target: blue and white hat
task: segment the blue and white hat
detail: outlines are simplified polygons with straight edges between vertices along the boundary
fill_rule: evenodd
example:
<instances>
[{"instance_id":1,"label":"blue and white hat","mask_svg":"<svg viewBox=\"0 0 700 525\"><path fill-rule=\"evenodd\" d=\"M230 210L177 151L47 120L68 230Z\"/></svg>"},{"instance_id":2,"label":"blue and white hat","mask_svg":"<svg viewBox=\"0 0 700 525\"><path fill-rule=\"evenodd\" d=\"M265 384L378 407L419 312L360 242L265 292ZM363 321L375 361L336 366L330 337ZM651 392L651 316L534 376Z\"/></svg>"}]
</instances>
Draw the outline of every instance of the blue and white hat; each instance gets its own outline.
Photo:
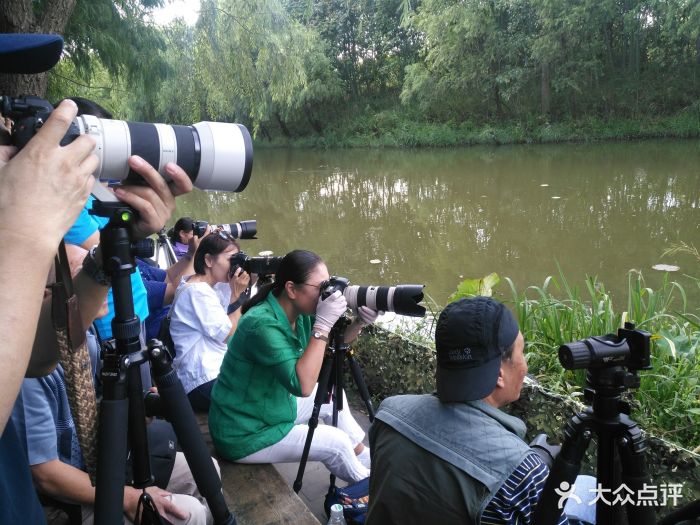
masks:
<instances>
[{"instance_id":1,"label":"blue and white hat","mask_svg":"<svg viewBox=\"0 0 700 525\"><path fill-rule=\"evenodd\" d=\"M60 58L63 47L63 39L60 35L48 34L0 33L0 73L19 74L32 74L45 72L52 68Z\"/></svg>"}]
</instances>

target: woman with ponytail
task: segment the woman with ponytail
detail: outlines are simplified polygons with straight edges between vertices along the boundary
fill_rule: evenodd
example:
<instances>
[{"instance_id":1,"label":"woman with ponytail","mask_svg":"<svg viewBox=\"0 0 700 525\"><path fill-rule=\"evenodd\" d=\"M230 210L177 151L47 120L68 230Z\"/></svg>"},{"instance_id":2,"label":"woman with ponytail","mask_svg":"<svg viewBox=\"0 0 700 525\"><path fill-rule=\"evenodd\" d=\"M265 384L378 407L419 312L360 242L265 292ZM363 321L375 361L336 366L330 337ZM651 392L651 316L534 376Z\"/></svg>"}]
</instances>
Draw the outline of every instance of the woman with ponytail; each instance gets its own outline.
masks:
<instances>
[{"instance_id":1,"label":"woman with ponytail","mask_svg":"<svg viewBox=\"0 0 700 525\"><path fill-rule=\"evenodd\" d=\"M264 285L244 307L243 314L222 364L218 380L213 390L209 419L210 431L217 450L225 459L245 463L299 462L308 431L307 422L311 414L320 371L330 330L347 308L345 297L338 291L325 298L321 298L321 285L330 277L326 265L315 253L296 249L282 259L274 282ZM338 427L320 425L316 428L308 457L308 461L321 461L336 476L348 482L358 481L369 476L369 449L362 444L364 433L349 411L347 400L343 399L345 409L338 413ZM353 341L363 327L375 321L378 312L361 306L356 319L346 329L345 342ZM333 412L330 404L324 404L318 416L328 423Z\"/></svg>"}]
</instances>

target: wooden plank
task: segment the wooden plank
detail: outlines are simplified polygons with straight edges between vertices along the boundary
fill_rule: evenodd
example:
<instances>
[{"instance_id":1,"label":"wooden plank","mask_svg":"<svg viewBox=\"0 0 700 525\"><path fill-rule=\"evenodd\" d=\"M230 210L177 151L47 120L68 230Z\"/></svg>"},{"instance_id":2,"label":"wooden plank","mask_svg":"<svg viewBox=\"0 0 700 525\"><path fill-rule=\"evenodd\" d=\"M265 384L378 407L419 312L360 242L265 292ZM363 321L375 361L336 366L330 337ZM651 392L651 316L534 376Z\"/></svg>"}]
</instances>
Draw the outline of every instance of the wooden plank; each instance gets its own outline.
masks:
<instances>
[{"instance_id":1,"label":"wooden plank","mask_svg":"<svg viewBox=\"0 0 700 525\"><path fill-rule=\"evenodd\" d=\"M235 516L239 525L280 525L284 524L321 525L318 520L299 497L271 464L245 464L233 463L218 457L211 442L206 414L197 414L200 428L213 456L217 458L221 469L222 483L225 497L231 511Z\"/></svg>"},{"instance_id":2,"label":"wooden plank","mask_svg":"<svg viewBox=\"0 0 700 525\"><path fill-rule=\"evenodd\" d=\"M235 515L239 525L275 525L290 524L319 525L319 522L294 491L287 485L274 467L269 464L236 464L220 460L223 487L229 508Z\"/></svg>"}]
</instances>

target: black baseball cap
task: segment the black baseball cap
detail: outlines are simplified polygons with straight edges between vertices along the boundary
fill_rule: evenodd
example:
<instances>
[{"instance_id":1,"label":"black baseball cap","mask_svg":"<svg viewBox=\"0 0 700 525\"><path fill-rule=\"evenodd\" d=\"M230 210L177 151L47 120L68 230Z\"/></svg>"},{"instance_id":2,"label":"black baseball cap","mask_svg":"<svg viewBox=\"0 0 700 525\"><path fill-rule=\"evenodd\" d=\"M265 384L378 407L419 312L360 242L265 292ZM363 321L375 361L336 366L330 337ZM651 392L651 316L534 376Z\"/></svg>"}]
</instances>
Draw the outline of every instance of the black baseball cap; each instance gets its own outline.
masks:
<instances>
[{"instance_id":1,"label":"black baseball cap","mask_svg":"<svg viewBox=\"0 0 700 525\"><path fill-rule=\"evenodd\" d=\"M509 310L501 303L489 297L476 297L458 300L448 305L440 314L436 328L435 337L437 357L436 378L437 394L441 402L461 402L482 399L490 394L495 388L499 372L502 355L511 347L518 335L519 329L517 322Z\"/></svg>"},{"instance_id":2,"label":"black baseball cap","mask_svg":"<svg viewBox=\"0 0 700 525\"><path fill-rule=\"evenodd\" d=\"M45 72L52 68L60 58L63 47L63 39L60 35L48 34L4 33L0 33L0 73L19 74L32 74Z\"/></svg>"}]
</instances>

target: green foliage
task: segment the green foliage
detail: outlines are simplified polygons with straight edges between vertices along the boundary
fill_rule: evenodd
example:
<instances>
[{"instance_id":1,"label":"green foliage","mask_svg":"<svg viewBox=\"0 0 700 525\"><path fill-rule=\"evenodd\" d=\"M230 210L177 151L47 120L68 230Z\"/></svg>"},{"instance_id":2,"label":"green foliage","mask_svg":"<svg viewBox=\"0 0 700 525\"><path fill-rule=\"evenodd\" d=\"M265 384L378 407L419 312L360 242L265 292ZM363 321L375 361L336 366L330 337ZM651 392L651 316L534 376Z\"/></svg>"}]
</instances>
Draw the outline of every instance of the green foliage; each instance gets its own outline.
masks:
<instances>
[{"instance_id":1,"label":"green foliage","mask_svg":"<svg viewBox=\"0 0 700 525\"><path fill-rule=\"evenodd\" d=\"M456 291L448 297L448 302L453 302L462 298L466 298L480 296L490 297L492 294L492 288L496 286L500 281L500 277L495 273L492 273L480 279L466 279L459 284Z\"/></svg>"},{"instance_id":2,"label":"green foliage","mask_svg":"<svg viewBox=\"0 0 700 525\"><path fill-rule=\"evenodd\" d=\"M460 120L473 115L490 120L540 114L546 119L591 115L609 118L615 114L636 117L640 115L675 112L697 101L700 90L700 39L697 28L698 4L675 0L666 3L635 0L623 2L604 2L588 0L573 3L556 0L487 0L425 0L410 18L410 25L424 35L421 59L408 67L401 97L402 103L417 105L425 115L442 120L453 118Z\"/></svg>"},{"instance_id":3,"label":"green foliage","mask_svg":"<svg viewBox=\"0 0 700 525\"><path fill-rule=\"evenodd\" d=\"M700 129L700 6L683 0L618 2L546 0L362 0L354 3L346 0L202 0L200 18L194 29L180 20L165 28L154 26L146 15L163 0L78 0L65 32L67 56L74 66L63 66L50 77L52 98L87 92L99 102L119 106L119 113L133 119L184 123L205 119L239 121L251 127L257 139L276 144L307 146L405 146L418 147L667 137L699 137ZM120 103L111 91L127 90ZM50 9L50 2L40 2L36 9Z\"/></svg>"},{"instance_id":4,"label":"green foliage","mask_svg":"<svg viewBox=\"0 0 700 525\"><path fill-rule=\"evenodd\" d=\"M338 91L330 65L323 52L323 45L317 34L289 16L278 0L261 1L252 6L242 0L206 0L202 4L195 37L196 65L205 97L205 111L212 118L218 120L240 120L251 123L255 135L273 125L285 135L290 136L289 121L306 117L313 120L313 115L304 114L311 105L327 103Z\"/></svg>"},{"instance_id":5,"label":"green foliage","mask_svg":"<svg viewBox=\"0 0 700 525\"><path fill-rule=\"evenodd\" d=\"M691 448L696 447L700 441L700 344L700 328L698 312L688 312L684 289L680 285L667 279L656 291L646 286L640 272L630 272L626 312L614 309L612 298L595 278L587 279L584 293L569 284L562 275L559 280L549 277L541 287L531 286L520 292L512 281L506 278L512 294L512 303L526 341L529 372L548 388L563 393L581 392L585 382L583 371L572 372L563 370L558 361L557 350L560 345L592 336L613 333L627 321L635 321L637 328L652 332L652 371L641 373L641 387L636 393L635 415L642 425L651 429L658 435L669 436Z\"/></svg>"},{"instance_id":6,"label":"green foliage","mask_svg":"<svg viewBox=\"0 0 700 525\"><path fill-rule=\"evenodd\" d=\"M166 67L160 53L165 50L165 41L156 27L146 21L145 17L153 7L163 6L162 0L78 0L71 18L63 33L66 53L75 66L75 71L81 81L89 80L99 63L112 77L124 77L132 87L148 90L152 85L147 80L166 74Z\"/></svg>"}]
</instances>

